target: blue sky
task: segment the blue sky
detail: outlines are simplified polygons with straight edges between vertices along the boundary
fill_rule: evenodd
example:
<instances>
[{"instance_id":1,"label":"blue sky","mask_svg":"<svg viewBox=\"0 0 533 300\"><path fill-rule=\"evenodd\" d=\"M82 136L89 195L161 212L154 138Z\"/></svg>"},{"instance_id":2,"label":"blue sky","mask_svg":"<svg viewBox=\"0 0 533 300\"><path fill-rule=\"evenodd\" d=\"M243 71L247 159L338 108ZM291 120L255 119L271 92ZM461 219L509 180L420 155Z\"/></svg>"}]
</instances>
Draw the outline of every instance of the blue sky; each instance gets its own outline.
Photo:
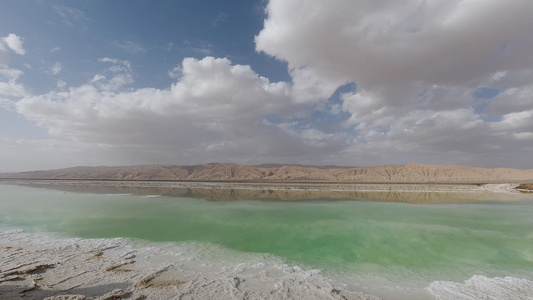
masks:
<instances>
[{"instance_id":1,"label":"blue sky","mask_svg":"<svg viewBox=\"0 0 533 300\"><path fill-rule=\"evenodd\" d=\"M487 167L533 168L533 84L533 37L532 2L524 0L503 1L373 1L369 0L171 1L7 1L0 4L0 171L17 171L87 165L192 164L213 162L264 163L332 164L354 166L410 163L459 164Z\"/></svg>"},{"instance_id":2,"label":"blue sky","mask_svg":"<svg viewBox=\"0 0 533 300\"><path fill-rule=\"evenodd\" d=\"M262 1L178 1L162 2L128 1L127 5L120 1L67 2L63 1L42 2L38 1L8 1L2 4L2 29L4 36L15 31L24 39L24 48L35 49L23 57L12 56L13 63L26 63L42 71L48 71L55 62L62 66L62 76L53 77L33 72L25 72L25 81L33 80L41 82L32 86L35 92L44 93L55 87L57 78L68 79L70 85L79 85L86 81L88 75L98 72L100 67L94 63L101 57L114 57L135 62L136 87L149 87L166 88L173 82L167 75L169 67L178 65L186 57L202 58L206 56L227 57L237 64L254 64L255 69L265 76L279 80L289 80L285 65L266 55L260 55L255 51L254 36L261 30L264 16L264 9Z\"/></svg>"}]
</instances>

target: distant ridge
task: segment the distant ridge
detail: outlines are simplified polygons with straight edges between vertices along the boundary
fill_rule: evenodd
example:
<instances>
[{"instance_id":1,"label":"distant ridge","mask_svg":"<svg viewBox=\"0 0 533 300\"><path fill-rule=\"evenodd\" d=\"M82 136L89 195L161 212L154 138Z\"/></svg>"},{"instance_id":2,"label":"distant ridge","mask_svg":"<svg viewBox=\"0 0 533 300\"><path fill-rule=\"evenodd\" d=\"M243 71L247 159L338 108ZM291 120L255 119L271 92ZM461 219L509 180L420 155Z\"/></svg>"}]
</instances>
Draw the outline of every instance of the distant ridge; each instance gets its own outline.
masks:
<instances>
[{"instance_id":1,"label":"distant ridge","mask_svg":"<svg viewBox=\"0 0 533 300\"><path fill-rule=\"evenodd\" d=\"M266 165L253 166L228 163L209 163L211 164L186 166L166 165L78 167L62 169L0 174L0 178L29 179L79 179L108 180L157 180L180 181L246 181L317 182L353 182L376 183L483 183L506 182L533 182L533 170L525 170L506 168L498 168L492 169L463 166L431 165L412 163L400 165L390 165L370 167L312 167L296 165Z\"/></svg>"},{"instance_id":2,"label":"distant ridge","mask_svg":"<svg viewBox=\"0 0 533 300\"><path fill-rule=\"evenodd\" d=\"M353 166L342 166L332 165L318 166L314 166L298 164L278 164L272 163L270 164L266 163L264 164L257 165L253 165L251 166L262 168L278 168L286 166L289 167L291 166L298 167L316 168L321 169L345 169L356 168Z\"/></svg>"}]
</instances>

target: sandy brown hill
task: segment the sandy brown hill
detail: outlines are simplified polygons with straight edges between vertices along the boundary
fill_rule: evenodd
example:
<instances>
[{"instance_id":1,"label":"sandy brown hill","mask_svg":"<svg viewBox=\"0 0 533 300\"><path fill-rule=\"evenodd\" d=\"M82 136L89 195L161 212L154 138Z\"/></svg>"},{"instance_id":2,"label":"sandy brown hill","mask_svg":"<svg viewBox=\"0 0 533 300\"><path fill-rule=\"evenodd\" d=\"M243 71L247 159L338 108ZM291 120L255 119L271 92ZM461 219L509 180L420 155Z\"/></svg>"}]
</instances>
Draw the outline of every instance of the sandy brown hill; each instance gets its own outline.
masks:
<instances>
[{"instance_id":1,"label":"sandy brown hill","mask_svg":"<svg viewBox=\"0 0 533 300\"><path fill-rule=\"evenodd\" d=\"M232 164L214 164L188 166L160 165L109 167L77 167L64 169L2 174L0 176L6 178L64 179L91 179L114 180L177 180L200 181L306 181L341 182L376 182L389 183L396 182L401 183L412 182L427 183L436 182L443 183L476 182L480 183L493 182L520 182L533 181L533 170L524 170L504 168L493 169L458 166L411 164L368 167L340 168L339 167L327 168L296 166L283 166L267 167Z\"/></svg>"}]
</instances>

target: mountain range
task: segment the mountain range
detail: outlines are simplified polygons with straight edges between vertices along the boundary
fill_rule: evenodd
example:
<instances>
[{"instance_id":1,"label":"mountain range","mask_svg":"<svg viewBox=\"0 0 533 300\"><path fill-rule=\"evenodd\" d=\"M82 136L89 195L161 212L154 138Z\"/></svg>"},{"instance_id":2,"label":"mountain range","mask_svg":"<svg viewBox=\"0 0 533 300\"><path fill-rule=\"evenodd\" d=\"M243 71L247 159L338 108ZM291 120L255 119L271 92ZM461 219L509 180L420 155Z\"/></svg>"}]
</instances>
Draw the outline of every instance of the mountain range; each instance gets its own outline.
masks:
<instances>
[{"instance_id":1,"label":"mountain range","mask_svg":"<svg viewBox=\"0 0 533 300\"><path fill-rule=\"evenodd\" d=\"M89 167L75 167L71 168L14 173L0 173L0 178L34 179L119 180L201 181L255 181L278 182L349 182L372 183L484 183L507 182L533 182L533 170L526 170L506 168L482 168L463 166L439 165L428 165L413 163L398 165L390 165L370 167L341 167L337 166L315 167L296 165L261 165L257 166L228 163L209 163L211 164L184 166L172 165L109 166Z\"/></svg>"}]
</instances>

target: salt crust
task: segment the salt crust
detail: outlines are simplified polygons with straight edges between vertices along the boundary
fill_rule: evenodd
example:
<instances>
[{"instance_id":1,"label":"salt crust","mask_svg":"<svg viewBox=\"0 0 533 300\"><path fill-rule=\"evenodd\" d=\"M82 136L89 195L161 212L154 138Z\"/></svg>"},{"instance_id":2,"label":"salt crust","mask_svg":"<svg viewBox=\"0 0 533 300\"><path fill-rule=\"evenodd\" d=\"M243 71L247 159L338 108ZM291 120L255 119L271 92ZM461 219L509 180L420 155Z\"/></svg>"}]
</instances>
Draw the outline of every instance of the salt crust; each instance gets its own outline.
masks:
<instances>
[{"instance_id":1,"label":"salt crust","mask_svg":"<svg viewBox=\"0 0 533 300\"><path fill-rule=\"evenodd\" d=\"M485 299L527 300L525 299L533 299L533 281L514 277L494 278L478 275L476 275L462 283L447 281L434 281L427 289L438 298L435 299L441 300L453 299L460 300Z\"/></svg>"},{"instance_id":2,"label":"salt crust","mask_svg":"<svg viewBox=\"0 0 533 300\"><path fill-rule=\"evenodd\" d=\"M52 300L89 299L105 300L110 299L379 299L372 296L340 289L335 286L317 270L307 270L287 265L280 261L268 256L254 255L243 257L244 263L232 258L225 260L221 257L207 261L208 253L220 253L228 250L192 243L154 246L137 244L125 239L70 239L54 237L42 234L32 234L19 230L0 231L0 299L48 299Z\"/></svg>"},{"instance_id":3,"label":"salt crust","mask_svg":"<svg viewBox=\"0 0 533 300\"><path fill-rule=\"evenodd\" d=\"M103 300L116 299L358 299L381 299L375 296L346 290L326 277L318 270L305 270L295 266L290 266L274 256L255 254L236 254L217 246L197 243L170 244L156 244L119 238L111 239L86 239L57 237L46 234L28 233L22 230L0 230L0 299L33 299L66 300L93 299ZM465 299L507 299L512 300L533 299L533 281L514 277L494 278L476 275L464 282L435 281L418 293L417 299L460 300ZM379 294L388 294L382 299L408 299L397 290Z\"/></svg>"}]
</instances>

